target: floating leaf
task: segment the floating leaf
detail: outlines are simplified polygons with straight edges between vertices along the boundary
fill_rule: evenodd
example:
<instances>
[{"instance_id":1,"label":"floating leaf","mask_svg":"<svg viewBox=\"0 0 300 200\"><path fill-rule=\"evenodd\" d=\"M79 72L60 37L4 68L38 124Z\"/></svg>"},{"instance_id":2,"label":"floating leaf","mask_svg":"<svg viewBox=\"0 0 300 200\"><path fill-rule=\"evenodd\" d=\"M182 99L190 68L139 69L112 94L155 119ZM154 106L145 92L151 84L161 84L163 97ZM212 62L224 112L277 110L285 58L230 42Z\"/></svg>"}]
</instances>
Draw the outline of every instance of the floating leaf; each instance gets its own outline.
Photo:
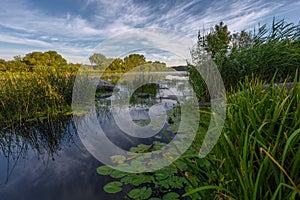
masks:
<instances>
[{"instance_id":1,"label":"floating leaf","mask_svg":"<svg viewBox=\"0 0 300 200\"><path fill-rule=\"evenodd\" d=\"M131 174L133 175L129 175L121 179L121 181L125 184L131 184L135 186L138 186L143 183L151 183L153 181L153 177L149 175L145 175L141 174L137 175L135 174Z\"/></svg>"},{"instance_id":2,"label":"floating leaf","mask_svg":"<svg viewBox=\"0 0 300 200\"><path fill-rule=\"evenodd\" d=\"M103 175L109 175L115 170L105 165L102 166L98 167L97 169L97 173Z\"/></svg>"},{"instance_id":3,"label":"floating leaf","mask_svg":"<svg viewBox=\"0 0 300 200\"><path fill-rule=\"evenodd\" d=\"M131 161L131 166L132 168L137 170L138 171L143 171L147 170L143 162L144 162L144 157L139 157L135 158L135 159Z\"/></svg>"},{"instance_id":4,"label":"floating leaf","mask_svg":"<svg viewBox=\"0 0 300 200\"><path fill-rule=\"evenodd\" d=\"M121 191L122 191L122 183L120 182L114 181L116 182L111 182L105 185L103 189L104 189L105 192L113 194L113 193L117 193Z\"/></svg>"},{"instance_id":5,"label":"floating leaf","mask_svg":"<svg viewBox=\"0 0 300 200\"><path fill-rule=\"evenodd\" d=\"M130 198L137 199L144 199L142 200L146 199L150 198L150 197L152 194L152 189L150 188L144 187L140 189L134 189L130 191L128 195Z\"/></svg>"},{"instance_id":6,"label":"floating leaf","mask_svg":"<svg viewBox=\"0 0 300 200\"><path fill-rule=\"evenodd\" d=\"M127 173L121 171L115 170L109 175L113 178L121 178L127 175Z\"/></svg>"},{"instance_id":7,"label":"floating leaf","mask_svg":"<svg viewBox=\"0 0 300 200\"><path fill-rule=\"evenodd\" d=\"M123 171L131 171L132 170L130 165L126 163L122 163L124 164L120 164L116 167L119 167L117 168Z\"/></svg>"},{"instance_id":8,"label":"floating leaf","mask_svg":"<svg viewBox=\"0 0 300 200\"><path fill-rule=\"evenodd\" d=\"M125 162L123 161L126 161L126 157L121 155L115 155L111 157L112 162L115 163L121 164Z\"/></svg>"}]
</instances>

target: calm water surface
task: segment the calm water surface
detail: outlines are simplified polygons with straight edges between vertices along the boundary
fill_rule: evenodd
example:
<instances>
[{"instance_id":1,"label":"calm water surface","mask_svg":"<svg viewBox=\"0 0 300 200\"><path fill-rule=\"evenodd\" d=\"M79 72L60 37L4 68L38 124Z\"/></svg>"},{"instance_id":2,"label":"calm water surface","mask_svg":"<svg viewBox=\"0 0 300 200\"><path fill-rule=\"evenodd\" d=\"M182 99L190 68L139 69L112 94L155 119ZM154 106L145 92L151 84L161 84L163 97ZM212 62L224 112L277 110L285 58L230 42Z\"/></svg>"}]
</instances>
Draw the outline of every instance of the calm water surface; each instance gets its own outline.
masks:
<instances>
[{"instance_id":1,"label":"calm water surface","mask_svg":"<svg viewBox=\"0 0 300 200\"><path fill-rule=\"evenodd\" d=\"M65 118L55 122L42 121L38 123L17 126L13 129L2 129L0 132L0 200L32 200L37 199L50 200L77 200L122 199L127 189L120 194L114 195L107 194L103 190L103 186L112 180L110 177L98 175L95 169L102 164L91 155L82 144L76 132L72 118ZM144 87L131 97L132 108L129 115L138 123L147 123L149 119L148 111L150 106L157 103L163 103L166 110L172 110L177 103L177 96L185 96L188 92L185 86L187 79L182 73L176 73L172 74L164 74L164 80L159 84ZM115 144L124 149L128 149L141 143L150 144L154 138L139 139L127 135L118 129L110 112L110 101L112 97L96 99L98 121L110 140ZM155 137L157 140L166 141L161 132ZM122 91L126 90L126 86L124 85L119 88ZM171 137L173 132L168 132Z\"/></svg>"}]
</instances>

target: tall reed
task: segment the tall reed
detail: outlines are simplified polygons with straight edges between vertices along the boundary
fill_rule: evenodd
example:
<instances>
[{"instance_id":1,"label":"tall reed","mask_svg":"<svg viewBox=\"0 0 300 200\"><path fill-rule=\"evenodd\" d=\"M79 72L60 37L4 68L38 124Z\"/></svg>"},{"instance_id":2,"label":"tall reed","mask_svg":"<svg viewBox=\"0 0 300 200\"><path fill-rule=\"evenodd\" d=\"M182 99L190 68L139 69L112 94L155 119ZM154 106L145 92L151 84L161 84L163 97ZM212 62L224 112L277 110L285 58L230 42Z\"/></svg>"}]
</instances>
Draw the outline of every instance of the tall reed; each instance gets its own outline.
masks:
<instances>
[{"instance_id":1,"label":"tall reed","mask_svg":"<svg viewBox=\"0 0 300 200\"><path fill-rule=\"evenodd\" d=\"M72 88L74 80L74 72L72 73L53 68L39 67L41 68L36 68L34 72L13 72L7 71L0 74L1 87L0 90L0 125L10 126L12 124L17 123L21 123L25 121L36 120L40 118L47 118L62 113L66 113L70 111L70 105L72 97Z\"/></svg>"},{"instance_id":2,"label":"tall reed","mask_svg":"<svg viewBox=\"0 0 300 200\"><path fill-rule=\"evenodd\" d=\"M201 186L187 193L186 196L204 190L215 191L217 198L224 197L227 199L243 199L247 200L264 199L293 199L300 198L299 188L300 184L300 173L299 169L300 163L300 93L299 77L296 73L292 88L288 90L285 86L279 87L274 84L270 84L266 90L265 82L260 81L256 78L252 77L252 79L246 78L244 82L240 84L234 94L228 94L228 106L227 119L224 131L212 153L214 159L210 159L213 164L217 178L208 186Z\"/></svg>"}]
</instances>

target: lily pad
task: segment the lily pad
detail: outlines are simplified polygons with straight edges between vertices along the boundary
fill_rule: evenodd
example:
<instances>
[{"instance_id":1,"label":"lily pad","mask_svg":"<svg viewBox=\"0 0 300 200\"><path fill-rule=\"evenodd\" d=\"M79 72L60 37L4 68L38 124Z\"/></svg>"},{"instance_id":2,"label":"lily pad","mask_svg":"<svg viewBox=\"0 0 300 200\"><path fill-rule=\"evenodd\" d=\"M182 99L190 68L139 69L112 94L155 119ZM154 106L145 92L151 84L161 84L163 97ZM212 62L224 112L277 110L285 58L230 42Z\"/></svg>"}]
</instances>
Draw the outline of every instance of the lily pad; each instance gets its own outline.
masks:
<instances>
[{"instance_id":1,"label":"lily pad","mask_svg":"<svg viewBox=\"0 0 300 200\"><path fill-rule=\"evenodd\" d=\"M142 199L142 200L150 198L152 194L152 189L150 188L144 187L140 189L134 189L130 191L128 195L130 198L137 199Z\"/></svg>"},{"instance_id":2,"label":"lily pad","mask_svg":"<svg viewBox=\"0 0 300 200\"><path fill-rule=\"evenodd\" d=\"M105 192L110 193L112 194L117 193L121 191L122 191L122 183L120 182L114 181L116 182L111 182L105 185L103 189L104 189Z\"/></svg>"},{"instance_id":3,"label":"lily pad","mask_svg":"<svg viewBox=\"0 0 300 200\"><path fill-rule=\"evenodd\" d=\"M104 165L102 166L101 166L97 168L97 173L101 175L109 175L115 170L105 165Z\"/></svg>"}]
</instances>

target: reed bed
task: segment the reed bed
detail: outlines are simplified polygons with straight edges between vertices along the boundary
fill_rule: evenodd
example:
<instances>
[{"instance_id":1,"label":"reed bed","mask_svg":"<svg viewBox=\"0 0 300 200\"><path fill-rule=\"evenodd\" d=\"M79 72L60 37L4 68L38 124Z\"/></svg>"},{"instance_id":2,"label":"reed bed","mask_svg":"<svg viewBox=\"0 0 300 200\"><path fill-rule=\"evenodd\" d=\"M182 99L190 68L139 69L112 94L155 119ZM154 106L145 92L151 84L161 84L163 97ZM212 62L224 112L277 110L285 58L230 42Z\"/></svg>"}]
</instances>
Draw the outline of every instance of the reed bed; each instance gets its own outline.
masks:
<instances>
[{"instance_id":1,"label":"reed bed","mask_svg":"<svg viewBox=\"0 0 300 200\"><path fill-rule=\"evenodd\" d=\"M210 164L209 171L215 176L210 178L210 182L195 188L186 193L186 197L198 193L203 193L209 191L217 199L243 199L247 200L264 199L300 199L300 194L299 190L300 184L300 170L299 172L300 160L300 90L299 77L296 73L292 88L289 89L284 86L278 88L275 83L272 87L264 88L266 83L255 78L246 78L244 82L240 84L235 91L235 95L228 94L228 105L227 120L222 135L211 154L207 158ZM203 162L199 158L197 162Z\"/></svg>"},{"instance_id":2,"label":"reed bed","mask_svg":"<svg viewBox=\"0 0 300 200\"><path fill-rule=\"evenodd\" d=\"M0 80L1 84L0 93L0 126L9 126L15 123L22 123L26 121L31 121L53 117L60 114L66 114L70 113L70 106L72 98L72 89L75 77L75 72L70 72L52 68L41 67L32 72L12 72L8 71L0 73Z\"/></svg>"}]
</instances>

